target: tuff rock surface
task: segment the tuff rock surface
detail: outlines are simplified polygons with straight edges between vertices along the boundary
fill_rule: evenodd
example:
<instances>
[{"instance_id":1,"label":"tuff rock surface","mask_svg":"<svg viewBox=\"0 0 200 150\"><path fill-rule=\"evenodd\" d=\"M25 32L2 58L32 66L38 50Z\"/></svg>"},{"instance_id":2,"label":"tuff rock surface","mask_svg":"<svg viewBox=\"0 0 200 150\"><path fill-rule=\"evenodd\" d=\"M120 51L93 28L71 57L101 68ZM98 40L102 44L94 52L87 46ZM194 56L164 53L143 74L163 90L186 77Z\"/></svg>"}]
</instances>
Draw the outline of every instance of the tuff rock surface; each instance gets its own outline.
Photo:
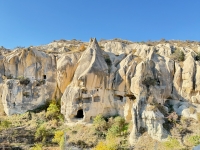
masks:
<instances>
[{"instance_id":1,"label":"tuff rock surface","mask_svg":"<svg viewBox=\"0 0 200 150\"><path fill-rule=\"evenodd\" d=\"M196 51L193 49L194 45L190 46L181 46L176 43L159 43L153 46L142 43L135 43L127 41L113 40L105 40L98 43L95 39L91 39L89 43L74 40L70 41L63 40L59 41L55 41L47 45L38 46L26 48L17 48L11 51L1 47L0 66L0 97L1 105L8 116L17 113L22 113L34 109L52 99L61 99L61 113L65 116L66 122L91 122L94 117L99 114L106 116L110 116L119 115L124 117L128 122L132 122L133 126L130 136L130 143L133 144L140 135L142 129L147 131L149 135L155 139L162 140L166 138L168 134L163 126L166 116L169 112L171 106L177 114L186 117L197 119L197 114L200 113L200 63L196 58L200 45L196 45ZM172 56L177 48L185 54L185 60L181 62L174 59ZM83 43L87 50L80 51L79 48ZM164 109L166 114L162 112L160 108ZM194 111L190 112L191 106Z\"/></svg>"}]
</instances>

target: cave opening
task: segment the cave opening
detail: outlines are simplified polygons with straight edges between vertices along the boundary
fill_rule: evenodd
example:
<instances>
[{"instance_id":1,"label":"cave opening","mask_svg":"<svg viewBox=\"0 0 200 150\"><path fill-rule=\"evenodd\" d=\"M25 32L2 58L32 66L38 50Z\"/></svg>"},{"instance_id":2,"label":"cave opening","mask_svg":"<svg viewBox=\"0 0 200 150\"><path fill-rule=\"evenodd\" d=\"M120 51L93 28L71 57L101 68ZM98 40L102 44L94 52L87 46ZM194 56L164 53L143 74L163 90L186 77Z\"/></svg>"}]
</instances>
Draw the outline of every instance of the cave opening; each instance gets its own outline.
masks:
<instances>
[{"instance_id":1,"label":"cave opening","mask_svg":"<svg viewBox=\"0 0 200 150\"><path fill-rule=\"evenodd\" d=\"M43 79L46 79L46 75L43 75Z\"/></svg>"},{"instance_id":2,"label":"cave opening","mask_svg":"<svg viewBox=\"0 0 200 150\"><path fill-rule=\"evenodd\" d=\"M83 118L84 117L83 113L83 109L79 109L77 112L77 116L76 114L75 118Z\"/></svg>"}]
</instances>

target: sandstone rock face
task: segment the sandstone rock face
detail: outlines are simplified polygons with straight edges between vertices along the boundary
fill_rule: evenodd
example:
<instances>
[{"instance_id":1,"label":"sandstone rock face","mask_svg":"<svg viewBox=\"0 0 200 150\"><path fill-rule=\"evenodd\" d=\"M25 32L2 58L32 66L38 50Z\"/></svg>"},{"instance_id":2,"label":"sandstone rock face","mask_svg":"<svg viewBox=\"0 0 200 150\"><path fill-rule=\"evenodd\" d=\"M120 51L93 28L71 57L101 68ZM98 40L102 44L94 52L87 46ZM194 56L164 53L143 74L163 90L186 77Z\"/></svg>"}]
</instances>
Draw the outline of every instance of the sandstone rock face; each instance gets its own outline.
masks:
<instances>
[{"instance_id":1,"label":"sandstone rock face","mask_svg":"<svg viewBox=\"0 0 200 150\"><path fill-rule=\"evenodd\" d=\"M6 55L3 59L2 66L3 68L1 74L2 79L1 82L1 92L2 102L4 106L5 114L10 115L16 113L23 113L27 111L27 110L31 110L45 103L46 100L52 98L55 92L57 86L56 77L56 57L52 55L48 55L42 52L36 51L38 50L33 50L29 49L29 50L14 51Z\"/></svg>"},{"instance_id":2,"label":"sandstone rock face","mask_svg":"<svg viewBox=\"0 0 200 150\"><path fill-rule=\"evenodd\" d=\"M88 43L84 43L76 40L69 41L63 40L59 41L55 41L47 45L17 49L13 51L2 49L0 57L0 99L2 103L1 107L3 107L7 115L11 115L17 113L22 113L35 108L43 104L50 99L61 99L61 113L65 116L66 122L91 122L96 115L101 114L105 116L110 116L119 115L124 117L128 122L132 122L133 126L130 136L130 143L133 144L141 134L142 130L146 130L151 137L158 140L162 140L167 137L167 133L163 125L165 122L166 115L169 115L168 110L172 107L177 114L186 117L197 119L197 113L200 113L200 62L196 60L196 52L190 47L178 47L176 43L160 43L153 46L149 46L145 44L116 40L101 41L101 47L94 38ZM173 55L175 49L178 49L185 54L185 60L182 62L172 59L171 55ZM76 50L82 44L86 45L87 49L83 51ZM165 114L160 108L165 109Z\"/></svg>"},{"instance_id":3,"label":"sandstone rock face","mask_svg":"<svg viewBox=\"0 0 200 150\"><path fill-rule=\"evenodd\" d=\"M73 78L74 74L78 64L78 61L81 55L80 53L73 53L71 54L65 54L60 57L57 61L57 80L58 86L62 93L64 93L64 92L66 88L71 82Z\"/></svg>"}]
</instances>

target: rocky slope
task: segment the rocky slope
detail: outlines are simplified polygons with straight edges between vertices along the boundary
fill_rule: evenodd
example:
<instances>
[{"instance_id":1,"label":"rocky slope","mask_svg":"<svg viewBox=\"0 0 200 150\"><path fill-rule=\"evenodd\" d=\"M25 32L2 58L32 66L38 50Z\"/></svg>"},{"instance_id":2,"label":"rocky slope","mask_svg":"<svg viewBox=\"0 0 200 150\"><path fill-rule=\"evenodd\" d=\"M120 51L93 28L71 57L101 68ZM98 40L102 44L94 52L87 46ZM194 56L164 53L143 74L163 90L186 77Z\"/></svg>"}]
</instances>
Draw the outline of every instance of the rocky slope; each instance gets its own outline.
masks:
<instances>
[{"instance_id":1,"label":"rocky slope","mask_svg":"<svg viewBox=\"0 0 200 150\"><path fill-rule=\"evenodd\" d=\"M65 116L66 122L91 122L96 115L101 114L107 117L118 115L123 116L127 122L132 122L133 126L130 136L130 143L133 144L138 138L142 129L146 130L151 137L158 140L163 140L169 135L163 126L165 122L165 118L169 116L171 111L175 111L179 115L188 118L193 118L197 120L200 112L199 104L200 100L200 64L198 55L200 51L200 44L196 42L182 42L178 41L146 43L134 43L129 41L117 40L103 40L98 43L95 39L91 39L89 43L74 40L70 41L63 40L59 41L55 41L47 45L25 48L20 48L10 51L2 47L0 59L0 97L1 105L8 116L17 113L23 113L38 107L47 101L53 99L61 99L61 113Z\"/></svg>"}]
</instances>

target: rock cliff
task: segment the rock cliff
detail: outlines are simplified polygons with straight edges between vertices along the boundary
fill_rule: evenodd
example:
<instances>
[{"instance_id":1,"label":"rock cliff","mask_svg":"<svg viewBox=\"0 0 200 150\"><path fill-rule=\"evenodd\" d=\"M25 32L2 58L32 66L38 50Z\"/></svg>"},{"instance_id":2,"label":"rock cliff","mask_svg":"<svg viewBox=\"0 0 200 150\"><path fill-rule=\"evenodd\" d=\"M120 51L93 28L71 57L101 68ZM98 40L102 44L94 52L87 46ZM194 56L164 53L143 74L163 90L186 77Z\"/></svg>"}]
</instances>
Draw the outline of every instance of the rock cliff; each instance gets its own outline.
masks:
<instances>
[{"instance_id":1,"label":"rock cliff","mask_svg":"<svg viewBox=\"0 0 200 150\"><path fill-rule=\"evenodd\" d=\"M168 133L163 126L165 122L165 118L169 115L172 108L179 115L196 119L200 109L200 64L198 56L199 44L194 44L182 45L176 42L168 42L154 44L136 43L120 40L105 40L98 43L95 39L91 39L89 43L74 40L70 41L63 40L59 41L55 41L47 45L25 48L18 48L12 51L6 49L2 47L0 59L0 97L1 105L8 116L17 113L22 113L34 109L52 99L61 99L61 113L65 116L66 122L91 122L96 115L101 114L106 117L118 115L123 116L128 122L132 122L133 126L130 136L130 143L133 144L140 135L141 130L146 130L150 136L158 140L166 139ZM86 50L80 50L81 45L85 46ZM194 112L189 111L192 107Z\"/></svg>"}]
</instances>

